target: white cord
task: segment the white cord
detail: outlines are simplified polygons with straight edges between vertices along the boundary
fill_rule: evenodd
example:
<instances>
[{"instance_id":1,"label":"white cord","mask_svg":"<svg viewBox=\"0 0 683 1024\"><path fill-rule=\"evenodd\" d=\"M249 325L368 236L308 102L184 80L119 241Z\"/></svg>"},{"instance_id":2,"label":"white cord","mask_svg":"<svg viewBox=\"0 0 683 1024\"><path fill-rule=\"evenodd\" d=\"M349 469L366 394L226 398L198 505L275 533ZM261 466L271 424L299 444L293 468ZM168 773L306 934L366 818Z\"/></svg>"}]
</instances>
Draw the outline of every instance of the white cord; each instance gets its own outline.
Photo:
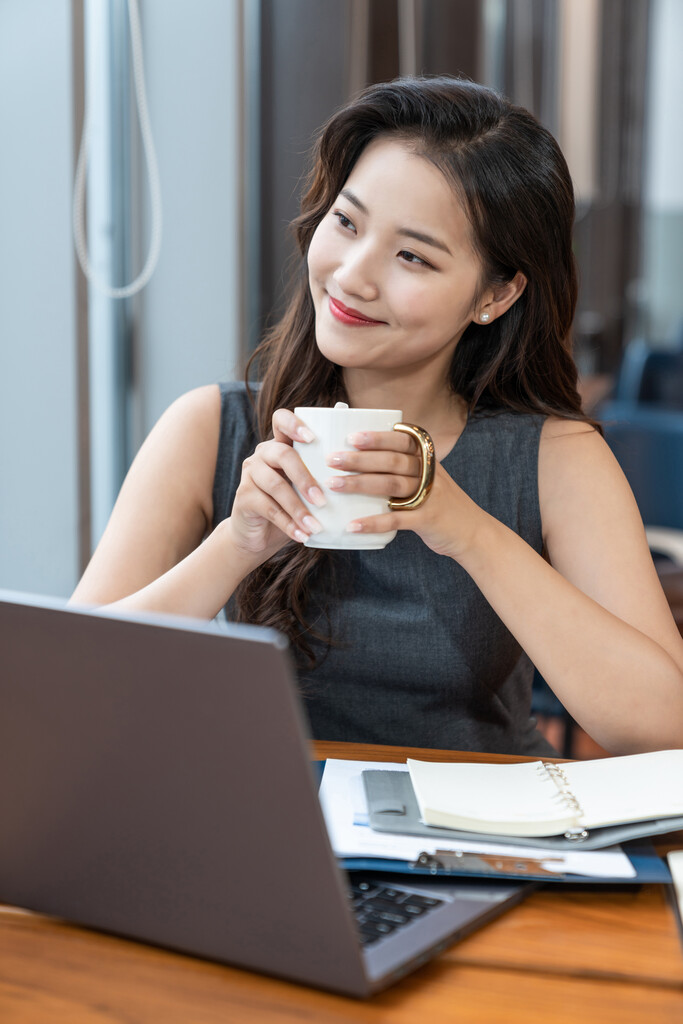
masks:
<instances>
[{"instance_id":1,"label":"white cord","mask_svg":"<svg viewBox=\"0 0 683 1024\"><path fill-rule=\"evenodd\" d=\"M147 284L155 269L160 254L162 229L162 201L157 161L150 124L146 96L140 22L137 0L128 1L135 98L147 168L151 199L151 235L148 255L142 271L134 281L124 287L110 287L95 274L88 255L85 230L85 189L90 137L90 118L88 97L86 89L83 129L74 184L73 217L74 242L79 262L85 276L96 289L111 298L130 298Z\"/></svg>"}]
</instances>

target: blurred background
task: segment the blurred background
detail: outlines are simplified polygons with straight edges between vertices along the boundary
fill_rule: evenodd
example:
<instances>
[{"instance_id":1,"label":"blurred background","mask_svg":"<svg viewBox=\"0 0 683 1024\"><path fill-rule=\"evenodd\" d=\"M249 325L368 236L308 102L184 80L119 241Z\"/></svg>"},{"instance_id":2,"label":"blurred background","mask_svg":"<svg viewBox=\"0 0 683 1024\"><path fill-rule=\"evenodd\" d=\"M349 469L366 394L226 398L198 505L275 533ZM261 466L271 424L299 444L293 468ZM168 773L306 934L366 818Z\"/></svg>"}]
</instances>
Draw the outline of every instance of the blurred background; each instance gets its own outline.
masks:
<instances>
[{"instance_id":1,"label":"blurred background","mask_svg":"<svg viewBox=\"0 0 683 1024\"><path fill-rule=\"evenodd\" d=\"M622 422L624 401L659 416L672 414L681 432L669 461L637 496L651 525L683 527L683 374L679 357L683 319L683 61L683 2L662 0L137 0L131 21L128 0L0 0L0 587L58 595L69 595L105 524L126 469L151 425L174 398L193 386L241 375L249 352L281 307L291 244L287 224L295 214L308 150L316 129L337 106L367 83L415 73L460 73L497 88L535 113L557 136L570 164L578 200L575 246L582 281L574 344L588 407L611 401L608 422ZM90 283L76 259L72 226L78 152L85 175L76 210L85 220ZM146 267L152 276L135 294L114 298L100 286L125 287ZM654 491L663 491L670 509L646 506ZM87 146L80 149L87 107Z\"/></svg>"}]
</instances>

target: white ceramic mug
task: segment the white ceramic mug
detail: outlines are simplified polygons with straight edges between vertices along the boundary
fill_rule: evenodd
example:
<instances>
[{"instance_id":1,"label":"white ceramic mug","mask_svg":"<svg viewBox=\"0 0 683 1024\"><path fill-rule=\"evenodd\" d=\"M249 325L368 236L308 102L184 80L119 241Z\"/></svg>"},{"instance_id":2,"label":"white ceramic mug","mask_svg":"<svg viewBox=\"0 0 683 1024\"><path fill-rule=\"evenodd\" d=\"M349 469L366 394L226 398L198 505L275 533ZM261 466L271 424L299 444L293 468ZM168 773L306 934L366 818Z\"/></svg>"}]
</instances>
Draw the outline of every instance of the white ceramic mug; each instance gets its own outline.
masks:
<instances>
[{"instance_id":1,"label":"white ceramic mug","mask_svg":"<svg viewBox=\"0 0 683 1024\"><path fill-rule=\"evenodd\" d=\"M353 520L388 512L390 496L376 496L361 494L348 494L330 490L324 482L334 475L350 475L344 471L328 466L326 460L333 452L354 450L348 442L349 435L365 431L391 431L402 418L401 410L347 408L340 403L335 407L297 407L294 414L313 432L314 440L308 443L295 442L294 447L312 475L320 485L327 502L323 507L314 506L301 495L304 502L323 528L321 532L313 535L304 543L311 548L355 549L383 549L396 535L396 531L371 534L346 532L346 526Z\"/></svg>"}]
</instances>

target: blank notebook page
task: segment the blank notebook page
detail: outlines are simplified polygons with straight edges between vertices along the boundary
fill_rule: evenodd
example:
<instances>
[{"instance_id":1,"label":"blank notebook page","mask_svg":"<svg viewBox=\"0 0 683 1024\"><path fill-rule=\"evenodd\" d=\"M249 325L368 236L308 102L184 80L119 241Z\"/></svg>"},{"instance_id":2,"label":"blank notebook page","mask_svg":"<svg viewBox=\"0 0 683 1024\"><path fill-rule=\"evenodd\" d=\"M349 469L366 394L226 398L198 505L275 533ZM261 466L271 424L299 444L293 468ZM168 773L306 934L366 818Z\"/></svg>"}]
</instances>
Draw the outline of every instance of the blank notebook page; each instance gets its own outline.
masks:
<instances>
[{"instance_id":1,"label":"blank notebook page","mask_svg":"<svg viewBox=\"0 0 683 1024\"><path fill-rule=\"evenodd\" d=\"M566 816L571 816L561 800L556 784L542 769L541 761L513 764L483 764L416 762L410 759L408 763L415 794L422 808L438 809L463 817L482 821L541 822Z\"/></svg>"},{"instance_id":2,"label":"blank notebook page","mask_svg":"<svg viewBox=\"0 0 683 1024\"><path fill-rule=\"evenodd\" d=\"M665 750L656 752L567 764L562 766L566 778L583 811L583 821L589 826L647 819L683 813L683 750Z\"/></svg>"}]
</instances>

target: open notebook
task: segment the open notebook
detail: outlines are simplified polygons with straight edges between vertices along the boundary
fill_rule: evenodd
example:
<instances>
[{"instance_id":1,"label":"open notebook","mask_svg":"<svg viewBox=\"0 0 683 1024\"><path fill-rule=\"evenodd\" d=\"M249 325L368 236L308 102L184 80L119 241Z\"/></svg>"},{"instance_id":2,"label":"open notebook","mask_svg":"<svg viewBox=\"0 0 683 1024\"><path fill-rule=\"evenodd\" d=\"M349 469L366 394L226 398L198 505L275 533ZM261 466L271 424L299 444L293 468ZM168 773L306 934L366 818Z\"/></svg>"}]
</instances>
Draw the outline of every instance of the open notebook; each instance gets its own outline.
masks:
<instances>
[{"instance_id":1,"label":"open notebook","mask_svg":"<svg viewBox=\"0 0 683 1024\"><path fill-rule=\"evenodd\" d=\"M362 780L368 806L368 821L373 831L486 842L512 841L516 846L530 846L555 850L577 848L596 850L620 843L683 829L683 749L560 764L543 761L500 764L478 763L440 763L409 760L405 772L363 769Z\"/></svg>"},{"instance_id":2,"label":"open notebook","mask_svg":"<svg viewBox=\"0 0 683 1024\"><path fill-rule=\"evenodd\" d=\"M539 837L557 835L584 837L594 829L643 822L641 834L650 834L646 822L683 816L683 750L662 750L648 753L560 764L538 761L515 764L454 764L407 760L410 776L423 821L427 825L516 837Z\"/></svg>"}]
</instances>

